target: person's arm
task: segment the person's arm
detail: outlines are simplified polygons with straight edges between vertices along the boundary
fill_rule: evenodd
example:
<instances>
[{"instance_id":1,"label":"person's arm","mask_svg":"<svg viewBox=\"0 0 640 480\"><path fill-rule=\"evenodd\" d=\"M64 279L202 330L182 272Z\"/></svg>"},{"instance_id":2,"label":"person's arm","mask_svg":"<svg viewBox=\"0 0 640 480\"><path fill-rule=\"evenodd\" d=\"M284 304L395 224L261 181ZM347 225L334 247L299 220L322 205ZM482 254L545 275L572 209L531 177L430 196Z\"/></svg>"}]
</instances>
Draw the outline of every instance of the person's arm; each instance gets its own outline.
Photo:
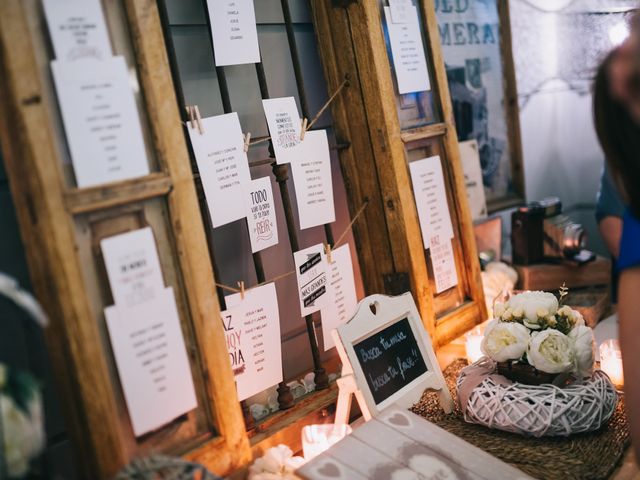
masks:
<instances>
[{"instance_id":1,"label":"person's arm","mask_svg":"<svg viewBox=\"0 0 640 480\"><path fill-rule=\"evenodd\" d=\"M606 247L610 254L616 259L619 257L620 242L622 235L622 229L623 223L621 217L608 215L604 217L599 221L598 226L601 235L604 241Z\"/></svg>"},{"instance_id":2,"label":"person's arm","mask_svg":"<svg viewBox=\"0 0 640 480\"><path fill-rule=\"evenodd\" d=\"M618 295L619 340L621 345L624 373L625 405L630 427L632 442L637 458L640 463L640 321L640 265L623 271L620 277Z\"/></svg>"}]
</instances>

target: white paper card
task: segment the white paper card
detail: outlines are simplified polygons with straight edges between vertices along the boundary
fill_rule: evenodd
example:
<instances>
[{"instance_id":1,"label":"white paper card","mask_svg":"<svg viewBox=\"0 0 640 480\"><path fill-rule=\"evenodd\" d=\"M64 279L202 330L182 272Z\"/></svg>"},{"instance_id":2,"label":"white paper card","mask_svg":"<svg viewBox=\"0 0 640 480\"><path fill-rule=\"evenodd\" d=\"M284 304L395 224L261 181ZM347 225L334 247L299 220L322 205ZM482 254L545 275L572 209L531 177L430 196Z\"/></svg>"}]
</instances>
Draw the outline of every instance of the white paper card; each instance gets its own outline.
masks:
<instances>
[{"instance_id":1,"label":"white paper card","mask_svg":"<svg viewBox=\"0 0 640 480\"><path fill-rule=\"evenodd\" d=\"M246 202L246 215L252 250L253 253L263 250L278 243L278 232L274 201L271 182L269 177L265 177L251 181L248 186L245 198Z\"/></svg>"},{"instance_id":2,"label":"white paper card","mask_svg":"<svg viewBox=\"0 0 640 480\"><path fill-rule=\"evenodd\" d=\"M328 280L329 300L321 312L323 337L324 341L324 350L326 351L335 346L332 330L345 323L356 313L358 303L354 278L352 260L349 245L346 244L331 251L332 263L328 265Z\"/></svg>"},{"instance_id":3,"label":"white paper card","mask_svg":"<svg viewBox=\"0 0 640 480\"><path fill-rule=\"evenodd\" d=\"M198 129L188 128L190 138L198 168L213 226L215 228L240 219L246 217L245 198L245 190L251 179L250 175L247 155L244 150L244 143L242 131L237 113L233 113L201 119L204 133L200 134Z\"/></svg>"},{"instance_id":4,"label":"white paper card","mask_svg":"<svg viewBox=\"0 0 640 480\"><path fill-rule=\"evenodd\" d=\"M116 305L105 308L105 316L118 371L135 436L139 436L158 428L198 406L192 377L172 288L168 287L154 298L131 307Z\"/></svg>"},{"instance_id":5,"label":"white paper card","mask_svg":"<svg viewBox=\"0 0 640 480\"><path fill-rule=\"evenodd\" d=\"M234 371L239 400L243 400L264 390L282 381L282 360L279 312L275 283L271 283L245 291L244 301L239 293L225 297L229 309L221 314L232 367Z\"/></svg>"},{"instance_id":6,"label":"white paper card","mask_svg":"<svg viewBox=\"0 0 640 480\"><path fill-rule=\"evenodd\" d=\"M424 249L429 249L429 243L431 238L437 235L444 241L453 237L453 229L447 199L441 161L439 156L434 156L424 159L410 162L409 164L413 188L422 233Z\"/></svg>"},{"instance_id":7,"label":"white paper card","mask_svg":"<svg viewBox=\"0 0 640 480\"><path fill-rule=\"evenodd\" d=\"M263 106L273 146L277 164L290 163L299 157L301 122L294 97L285 97L281 98L267 99L263 100Z\"/></svg>"},{"instance_id":8,"label":"white paper card","mask_svg":"<svg viewBox=\"0 0 640 480\"><path fill-rule=\"evenodd\" d=\"M106 269L109 280L114 303L120 307L130 307L157 298L165 290L163 278L154 236L151 227L147 227L103 239L100 243Z\"/></svg>"},{"instance_id":9,"label":"white paper card","mask_svg":"<svg viewBox=\"0 0 640 480\"><path fill-rule=\"evenodd\" d=\"M260 62L260 56L254 6L253 0L207 0L214 50L215 62L217 66L236 65Z\"/></svg>"},{"instance_id":10,"label":"white paper card","mask_svg":"<svg viewBox=\"0 0 640 480\"><path fill-rule=\"evenodd\" d=\"M486 199L482 175L478 144L476 139L459 142L461 161L463 169L467 196L473 220L482 219L487 217Z\"/></svg>"},{"instance_id":11,"label":"white paper card","mask_svg":"<svg viewBox=\"0 0 640 480\"><path fill-rule=\"evenodd\" d=\"M411 0L389 0L389 6L391 17L393 23L406 23L410 22L412 12L411 8L413 7Z\"/></svg>"},{"instance_id":12,"label":"white paper card","mask_svg":"<svg viewBox=\"0 0 640 480\"><path fill-rule=\"evenodd\" d=\"M324 254L324 249L322 244L316 245L294 253L294 258L298 287L301 315L305 316L320 310L327 305L330 300L327 287L327 279L326 262Z\"/></svg>"},{"instance_id":13,"label":"white paper card","mask_svg":"<svg viewBox=\"0 0 640 480\"><path fill-rule=\"evenodd\" d=\"M51 66L61 112L78 187L87 187L147 175L149 170L146 152L139 117L124 57L117 56L100 62L89 60L79 60L72 62L51 61Z\"/></svg>"},{"instance_id":14,"label":"white paper card","mask_svg":"<svg viewBox=\"0 0 640 480\"><path fill-rule=\"evenodd\" d=\"M384 7L385 17L388 30L393 62L397 80L399 93L403 94L430 90L430 83L425 54L420 28L418 13L415 6L408 6L406 13L406 23L393 23L389 7Z\"/></svg>"},{"instance_id":15,"label":"white paper card","mask_svg":"<svg viewBox=\"0 0 640 480\"><path fill-rule=\"evenodd\" d=\"M335 213L331 167L331 160L326 130L308 131L301 145L299 158L292 160L291 165L299 215L300 229L304 229L335 222Z\"/></svg>"},{"instance_id":16,"label":"white paper card","mask_svg":"<svg viewBox=\"0 0 640 480\"><path fill-rule=\"evenodd\" d=\"M92 58L98 60L105 60L112 56L112 51L100 0L43 0L43 5L49 31L56 59L62 61L72 61L83 58Z\"/></svg>"},{"instance_id":17,"label":"white paper card","mask_svg":"<svg viewBox=\"0 0 640 480\"><path fill-rule=\"evenodd\" d=\"M443 239L438 236L434 236L430 242L430 255L434 274L436 289L436 293L438 294L458 284L458 280L451 239L447 238Z\"/></svg>"}]
</instances>

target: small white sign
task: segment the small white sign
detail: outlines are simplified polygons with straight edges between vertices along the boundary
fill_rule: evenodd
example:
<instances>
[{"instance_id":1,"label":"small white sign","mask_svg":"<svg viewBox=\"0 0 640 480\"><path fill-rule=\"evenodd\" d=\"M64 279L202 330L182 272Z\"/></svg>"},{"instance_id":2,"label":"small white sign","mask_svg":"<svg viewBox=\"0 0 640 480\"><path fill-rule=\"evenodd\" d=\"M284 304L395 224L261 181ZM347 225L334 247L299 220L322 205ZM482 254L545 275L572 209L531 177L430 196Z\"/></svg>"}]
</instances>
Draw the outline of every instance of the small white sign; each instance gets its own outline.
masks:
<instances>
[{"instance_id":1,"label":"small white sign","mask_svg":"<svg viewBox=\"0 0 640 480\"><path fill-rule=\"evenodd\" d=\"M260 56L254 5L253 0L207 0L215 58L215 65L222 66L255 63L260 62Z\"/></svg>"},{"instance_id":2,"label":"small white sign","mask_svg":"<svg viewBox=\"0 0 640 480\"><path fill-rule=\"evenodd\" d=\"M433 269L436 288L436 295L457 285L458 280L454 256L451 239L448 238L442 239L437 235L430 239L430 251L431 261Z\"/></svg>"},{"instance_id":3,"label":"small white sign","mask_svg":"<svg viewBox=\"0 0 640 480\"><path fill-rule=\"evenodd\" d=\"M463 169L467 196L469 201L469 206L473 220L475 220L487 218L487 212L485 192L483 182L479 152L477 139L470 140L459 142L461 161Z\"/></svg>"},{"instance_id":4,"label":"small white sign","mask_svg":"<svg viewBox=\"0 0 640 480\"><path fill-rule=\"evenodd\" d=\"M153 233L151 227L148 227L102 239L100 243L114 303L120 307L130 307L156 298L165 290L160 263Z\"/></svg>"},{"instance_id":5,"label":"small white sign","mask_svg":"<svg viewBox=\"0 0 640 480\"><path fill-rule=\"evenodd\" d=\"M282 381L282 359L279 312L275 283L271 283L245 291L244 301L239 293L225 297L229 309L221 314L231 362L235 377L239 400L243 400L264 390Z\"/></svg>"},{"instance_id":6,"label":"small white sign","mask_svg":"<svg viewBox=\"0 0 640 480\"><path fill-rule=\"evenodd\" d=\"M304 229L335 222L335 211L331 167L331 160L326 130L308 131L299 149L299 157L292 160L291 165L297 201L300 229Z\"/></svg>"},{"instance_id":7,"label":"small white sign","mask_svg":"<svg viewBox=\"0 0 640 480\"><path fill-rule=\"evenodd\" d=\"M420 224L423 240L424 249L430 249L430 239L438 235L442 241L453 238L453 229L447 199L446 190L440 156L434 156L420 160L413 161L409 163L413 188Z\"/></svg>"},{"instance_id":8,"label":"small white sign","mask_svg":"<svg viewBox=\"0 0 640 480\"><path fill-rule=\"evenodd\" d=\"M326 265L326 261L322 244L318 244L308 248L294 253L294 258L298 287L301 315L305 316L320 310L327 305L330 300L328 292Z\"/></svg>"},{"instance_id":9,"label":"small white sign","mask_svg":"<svg viewBox=\"0 0 640 480\"><path fill-rule=\"evenodd\" d=\"M190 138L197 164L213 226L215 228L246 217L245 196L247 187L251 179L250 174L247 155L244 150L244 142L242 132L237 112L201 119L204 132L200 134L198 129L188 128Z\"/></svg>"},{"instance_id":10,"label":"small white sign","mask_svg":"<svg viewBox=\"0 0 640 480\"><path fill-rule=\"evenodd\" d=\"M146 152L138 112L130 82L130 77L123 57L119 56L99 62L88 60L79 60L72 62L51 61L51 66L61 112L78 187L88 187L147 175L149 170Z\"/></svg>"},{"instance_id":11,"label":"small white sign","mask_svg":"<svg viewBox=\"0 0 640 480\"><path fill-rule=\"evenodd\" d=\"M73 61L78 59L89 58L100 60L106 60L112 56L112 50L100 0L43 0L43 5L49 31L56 59L62 61Z\"/></svg>"},{"instance_id":12,"label":"small white sign","mask_svg":"<svg viewBox=\"0 0 640 480\"><path fill-rule=\"evenodd\" d=\"M431 89L426 59L419 22L418 12L415 6L407 6L403 16L405 23L393 23L392 14L389 7L384 7L386 23L388 30L393 62L400 94L426 91Z\"/></svg>"},{"instance_id":13,"label":"small white sign","mask_svg":"<svg viewBox=\"0 0 640 480\"><path fill-rule=\"evenodd\" d=\"M263 250L278 243L278 232L274 201L271 182L269 177L265 177L251 181L248 186L246 196L246 214L248 229L251 241L252 253Z\"/></svg>"},{"instance_id":14,"label":"small white sign","mask_svg":"<svg viewBox=\"0 0 640 480\"><path fill-rule=\"evenodd\" d=\"M334 338L331 332L340 325L344 324L355 314L358 302L355 285L352 260L349 245L347 244L336 249L331 252L332 262L328 267L328 278L329 300L321 312L323 337L324 341L324 350L327 351L335 346Z\"/></svg>"},{"instance_id":15,"label":"small white sign","mask_svg":"<svg viewBox=\"0 0 640 480\"><path fill-rule=\"evenodd\" d=\"M163 426L183 414L197 407L197 401L192 377L172 288L169 287L153 298L133 306L116 305L105 308L105 316L117 367L134 433L137 437Z\"/></svg>"},{"instance_id":16,"label":"small white sign","mask_svg":"<svg viewBox=\"0 0 640 480\"><path fill-rule=\"evenodd\" d=\"M285 97L281 98L267 99L263 100L263 106L273 146L277 164L281 164L290 163L299 158L300 154L299 149L300 144L301 122L294 97Z\"/></svg>"}]
</instances>

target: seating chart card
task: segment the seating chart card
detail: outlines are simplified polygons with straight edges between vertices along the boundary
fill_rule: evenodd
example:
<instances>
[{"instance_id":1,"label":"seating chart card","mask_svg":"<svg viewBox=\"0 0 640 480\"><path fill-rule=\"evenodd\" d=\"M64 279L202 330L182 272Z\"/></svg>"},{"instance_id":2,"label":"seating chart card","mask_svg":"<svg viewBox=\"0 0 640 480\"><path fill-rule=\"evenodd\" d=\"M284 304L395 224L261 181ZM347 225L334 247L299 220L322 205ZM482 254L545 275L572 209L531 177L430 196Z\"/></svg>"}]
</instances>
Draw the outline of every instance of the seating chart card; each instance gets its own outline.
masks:
<instances>
[{"instance_id":1,"label":"seating chart card","mask_svg":"<svg viewBox=\"0 0 640 480\"><path fill-rule=\"evenodd\" d=\"M335 341L331 332L340 325L345 323L355 314L358 303L353 272L353 267L350 249L348 243L331 251L332 263L328 264L328 288L329 300L326 306L322 308L321 312L324 349L326 351L335 346Z\"/></svg>"},{"instance_id":2,"label":"seating chart card","mask_svg":"<svg viewBox=\"0 0 640 480\"><path fill-rule=\"evenodd\" d=\"M298 291L300 303L301 315L305 316L320 310L327 305L330 300L327 285L327 271L323 245L318 244L308 248L294 253L294 260L298 285Z\"/></svg>"},{"instance_id":3,"label":"seating chart card","mask_svg":"<svg viewBox=\"0 0 640 480\"><path fill-rule=\"evenodd\" d=\"M253 0L207 0L207 4L213 41L215 64L219 66L236 65L260 62L260 56L254 6Z\"/></svg>"},{"instance_id":4,"label":"seating chart card","mask_svg":"<svg viewBox=\"0 0 640 480\"><path fill-rule=\"evenodd\" d=\"M244 149L244 143L242 131L237 113L231 113L202 119L203 134L193 128L188 129L191 142L198 168L212 222L214 228L247 217L245 202L246 189L251 179L247 155Z\"/></svg>"},{"instance_id":5,"label":"seating chart card","mask_svg":"<svg viewBox=\"0 0 640 480\"><path fill-rule=\"evenodd\" d=\"M224 297L229 308L221 314L231 363L235 377L239 400L243 400L264 390L282 381L282 360L279 313L275 283L271 283L245 291L244 301L239 293Z\"/></svg>"},{"instance_id":6,"label":"seating chart card","mask_svg":"<svg viewBox=\"0 0 640 480\"><path fill-rule=\"evenodd\" d=\"M420 160L413 161L409 163L413 188L422 235L424 248L429 250L431 239L438 235L441 241L453 238L453 228L447 200L446 191L440 156L433 156Z\"/></svg>"},{"instance_id":7,"label":"seating chart card","mask_svg":"<svg viewBox=\"0 0 640 480\"><path fill-rule=\"evenodd\" d=\"M263 250L271 246L278 244L278 232L274 201L271 182L269 177L264 177L259 179L251 181L248 186L245 199L247 224L253 253Z\"/></svg>"},{"instance_id":8,"label":"seating chart card","mask_svg":"<svg viewBox=\"0 0 640 480\"><path fill-rule=\"evenodd\" d=\"M403 11L403 23L394 23L390 7L384 7L385 18L388 31L393 63L398 85L398 92L402 94L426 91L431 89L425 54L419 22L418 12L415 6L407 6Z\"/></svg>"},{"instance_id":9,"label":"seating chart card","mask_svg":"<svg viewBox=\"0 0 640 480\"><path fill-rule=\"evenodd\" d=\"M436 236L431 239L430 246L431 263L432 263L436 288L436 295L457 285L458 280L452 244L451 239L440 240L439 236Z\"/></svg>"},{"instance_id":10,"label":"seating chart card","mask_svg":"<svg viewBox=\"0 0 640 480\"><path fill-rule=\"evenodd\" d=\"M51 61L51 66L62 117L78 187L88 187L143 176L149 174L149 169L139 116L130 82L130 76L123 57L117 56L98 62L91 60L79 60L72 62Z\"/></svg>"},{"instance_id":11,"label":"seating chart card","mask_svg":"<svg viewBox=\"0 0 640 480\"><path fill-rule=\"evenodd\" d=\"M85 58L91 58L97 60L108 60L112 55L112 50L100 0L42 0L47 23L56 59L60 61L72 61Z\"/></svg>"},{"instance_id":12,"label":"seating chart card","mask_svg":"<svg viewBox=\"0 0 640 480\"><path fill-rule=\"evenodd\" d=\"M263 106L267 123L271 138L277 164L289 163L300 158L300 147L301 121L294 97L285 97L281 98L267 99L263 100Z\"/></svg>"},{"instance_id":13,"label":"seating chart card","mask_svg":"<svg viewBox=\"0 0 640 480\"><path fill-rule=\"evenodd\" d=\"M324 130L307 132L299 148L299 157L291 161L291 166L295 188L298 210L300 229L304 229L335 222L335 211L331 170L331 162L327 136Z\"/></svg>"}]
</instances>

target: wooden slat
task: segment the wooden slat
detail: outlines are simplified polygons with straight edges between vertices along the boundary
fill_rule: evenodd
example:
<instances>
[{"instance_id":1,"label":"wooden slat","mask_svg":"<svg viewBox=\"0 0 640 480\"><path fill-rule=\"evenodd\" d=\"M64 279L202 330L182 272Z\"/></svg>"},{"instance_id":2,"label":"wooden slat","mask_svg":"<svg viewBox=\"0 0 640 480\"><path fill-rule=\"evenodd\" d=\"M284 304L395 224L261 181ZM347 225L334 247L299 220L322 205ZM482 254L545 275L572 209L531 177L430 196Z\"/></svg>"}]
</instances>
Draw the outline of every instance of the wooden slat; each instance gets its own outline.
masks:
<instances>
[{"instance_id":1,"label":"wooden slat","mask_svg":"<svg viewBox=\"0 0 640 480\"><path fill-rule=\"evenodd\" d=\"M434 343L438 346L442 346L450 342L475 326L478 322L478 318L484 318L482 311L487 308L481 309L477 302L468 302L438 319L436 331L436 337Z\"/></svg>"},{"instance_id":2,"label":"wooden slat","mask_svg":"<svg viewBox=\"0 0 640 480\"><path fill-rule=\"evenodd\" d=\"M402 131L401 136L402 141L406 143L411 142L418 140L427 139L435 137L442 136L446 133L447 125L443 123L439 123L437 124L429 125L417 128Z\"/></svg>"},{"instance_id":3,"label":"wooden slat","mask_svg":"<svg viewBox=\"0 0 640 480\"><path fill-rule=\"evenodd\" d=\"M97 211L165 195L171 191L172 181L170 177L162 173L153 173L144 177L124 181L113 184L81 189L73 189L65 193L65 201L68 211L73 214L79 214Z\"/></svg>"}]
</instances>

